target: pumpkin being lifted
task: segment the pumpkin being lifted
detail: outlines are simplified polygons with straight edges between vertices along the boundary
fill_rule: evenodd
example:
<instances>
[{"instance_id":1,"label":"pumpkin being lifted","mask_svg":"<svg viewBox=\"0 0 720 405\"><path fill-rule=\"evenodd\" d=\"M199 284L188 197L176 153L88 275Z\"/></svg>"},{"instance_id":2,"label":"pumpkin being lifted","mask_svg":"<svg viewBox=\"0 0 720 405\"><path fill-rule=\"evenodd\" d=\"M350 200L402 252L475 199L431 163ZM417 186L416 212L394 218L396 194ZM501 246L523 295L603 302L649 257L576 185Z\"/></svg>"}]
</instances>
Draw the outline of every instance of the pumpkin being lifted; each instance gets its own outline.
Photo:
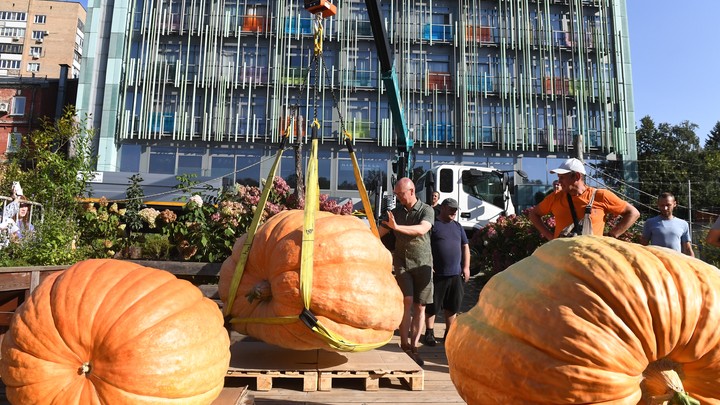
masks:
<instances>
[{"instance_id":1,"label":"pumpkin being lifted","mask_svg":"<svg viewBox=\"0 0 720 405\"><path fill-rule=\"evenodd\" d=\"M446 346L451 378L463 398L470 404L645 404L690 403L720 404L720 275L718 268L668 249L622 242L608 237L583 236L554 240L538 248L531 256L493 277L483 289L477 304L469 313L460 316L448 335Z\"/></svg>"},{"instance_id":2,"label":"pumpkin being lifted","mask_svg":"<svg viewBox=\"0 0 720 405\"><path fill-rule=\"evenodd\" d=\"M402 294L392 274L392 256L365 223L352 216L342 216L320 211L316 213L313 268L310 311L324 327L350 342L358 344L359 350L380 346L389 340L400 323L403 312L403 299ZM318 349L337 350L298 318L304 308L300 287L300 262L303 222L303 210L288 210L273 216L259 228L254 238L231 311L231 316L240 322L233 322L233 328L239 332L281 347L302 350ZM246 239L246 234L236 242L232 255L223 263L220 274L219 289L220 298L227 304L231 280L236 269L242 247ZM285 318L291 322L275 324L265 322Z\"/></svg>"},{"instance_id":3,"label":"pumpkin being lifted","mask_svg":"<svg viewBox=\"0 0 720 405\"><path fill-rule=\"evenodd\" d=\"M79 262L63 272L52 274L39 285L25 303L19 307L3 340L0 370L8 399L14 404L110 404L114 405L165 404L210 404L221 393L230 358L229 340L221 312L216 303L204 297L197 287L165 271L144 267L133 263L108 259Z\"/></svg>"}]
</instances>

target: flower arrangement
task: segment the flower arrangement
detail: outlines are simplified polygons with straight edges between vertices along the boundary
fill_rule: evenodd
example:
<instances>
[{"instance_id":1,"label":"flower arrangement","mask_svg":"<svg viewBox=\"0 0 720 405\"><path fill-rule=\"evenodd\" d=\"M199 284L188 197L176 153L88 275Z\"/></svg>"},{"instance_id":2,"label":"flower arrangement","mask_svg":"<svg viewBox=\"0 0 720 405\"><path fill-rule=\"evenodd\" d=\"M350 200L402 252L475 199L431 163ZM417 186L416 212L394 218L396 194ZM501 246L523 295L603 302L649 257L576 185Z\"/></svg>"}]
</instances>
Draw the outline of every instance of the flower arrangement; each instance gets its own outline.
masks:
<instances>
[{"instance_id":1,"label":"flower arrangement","mask_svg":"<svg viewBox=\"0 0 720 405\"><path fill-rule=\"evenodd\" d=\"M109 204L105 198L96 203L86 203L83 207L83 243L92 243L98 257L134 257L139 253L152 259L174 259L209 262L221 262L230 254L236 238L245 233L258 206L262 190L258 187L236 184L232 187L213 196L215 189L191 195L179 213L168 209L161 211L150 207L139 209L136 213L142 224L141 234L130 235L125 209L120 209L116 203ZM261 218L262 222L284 210L304 208L304 199L293 194L287 183L281 177L275 177ZM340 204L323 194L320 198L320 209L340 215L353 214L352 203Z\"/></svg>"}]
</instances>

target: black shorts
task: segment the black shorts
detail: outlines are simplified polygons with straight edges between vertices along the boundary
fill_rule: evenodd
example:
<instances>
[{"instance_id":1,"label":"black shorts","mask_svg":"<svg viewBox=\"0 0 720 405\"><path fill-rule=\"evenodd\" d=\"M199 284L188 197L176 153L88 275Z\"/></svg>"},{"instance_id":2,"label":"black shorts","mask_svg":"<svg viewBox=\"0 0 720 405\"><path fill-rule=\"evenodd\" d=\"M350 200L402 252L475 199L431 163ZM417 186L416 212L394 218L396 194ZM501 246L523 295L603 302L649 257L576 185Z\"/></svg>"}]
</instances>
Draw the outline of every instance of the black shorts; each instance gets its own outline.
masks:
<instances>
[{"instance_id":1,"label":"black shorts","mask_svg":"<svg viewBox=\"0 0 720 405\"><path fill-rule=\"evenodd\" d=\"M464 294L464 282L461 274L452 276L433 275L434 291L434 304L426 306L426 315L436 315L437 311L441 309L453 313L459 313L461 308Z\"/></svg>"}]
</instances>

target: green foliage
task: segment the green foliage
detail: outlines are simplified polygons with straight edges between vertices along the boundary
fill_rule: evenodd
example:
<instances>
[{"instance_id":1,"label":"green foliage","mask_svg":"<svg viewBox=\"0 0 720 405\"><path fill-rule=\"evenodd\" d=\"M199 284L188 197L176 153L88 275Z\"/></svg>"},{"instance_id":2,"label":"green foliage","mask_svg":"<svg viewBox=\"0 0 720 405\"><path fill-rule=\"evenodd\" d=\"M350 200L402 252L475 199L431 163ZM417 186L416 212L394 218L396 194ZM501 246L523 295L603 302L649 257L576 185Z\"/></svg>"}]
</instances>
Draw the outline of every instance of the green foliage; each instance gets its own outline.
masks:
<instances>
[{"instance_id":1,"label":"green foliage","mask_svg":"<svg viewBox=\"0 0 720 405\"><path fill-rule=\"evenodd\" d=\"M709 133L705 143L704 148L707 151L716 151L714 152L720 151L720 120L714 126Z\"/></svg>"},{"instance_id":2,"label":"green foliage","mask_svg":"<svg viewBox=\"0 0 720 405\"><path fill-rule=\"evenodd\" d=\"M95 165L95 160L90 156L93 133L85 129L85 120L76 120L74 109L68 108L60 119L55 122L43 120L40 128L23 137L16 151L7 155L8 162L0 167L1 174L0 189L6 190L3 194L9 193L12 181L20 181L27 198L42 205L42 209L38 207L34 208L33 221L35 232L19 241L11 244L0 251L0 265L5 266L30 265L53 265L70 264L88 257L93 253L83 245L75 249L80 232L79 223L80 210L78 209L77 198L83 195L86 189L88 179ZM44 216L44 223L39 221L40 216Z\"/></svg>"},{"instance_id":3,"label":"green foliage","mask_svg":"<svg viewBox=\"0 0 720 405\"><path fill-rule=\"evenodd\" d=\"M487 275L498 273L513 264L531 255L535 249L545 242L528 217L529 209L523 211L521 215L502 216L494 223L490 223L474 233L469 243L470 248L475 252L474 259L471 263L474 273L479 271ZM543 219L550 229L554 229L555 222L553 217L549 216Z\"/></svg>"},{"instance_id":4,"label":"green foliage","mask_svg":"<svg viewBox=\"0 0 720 405\"><path fill-rule=\"evenodd\" d=\"M82 195L85 191L88 179L95 166L95 159L90 157L93 132L85 130L85 120L76 121L74 108L68 108L60 119L55 122L43 120L40 128L23 137L21 144L16 152L8 154L8 163L2 167L2 181L0 181L0 190L10 190L12 181L19 181L23 187L27 198L43 205L46 211L58 211L71 218L77 210L76 198Z\"/></svg>"},{"instance_id":5,"label":"green foliage","mask_svg":"<svg viewBox=\"0 0 720 405\"><path fill-rule=\"evenodd\" d=\"M525 209L520 215L513 215L506 217L499 217L495 223L490 223L474 233L469 243L471 250L474 254L470 261L474 273L481 272L488 276L504 270L513 264L531 255L536 248L547 242L538 232L528 217L529 209ZM635 224L618 239L631 242L639 242L642 230ZM604 234L608 233L617 223L620 217L608 215L606 219ZM542 219L551 231L555 228L555 218L549 215Z\"/></svg>"},{"instance_id":6,"label":"green foliage","mask_svg":"<svg viewBox=\"0 0 720 405\"><path fill-rule=\"evenodd\" d=\"M128 229L128 236L133 231L137 231L141 230L143 226L143 222L139 214L143 204L144 194L141 184L144 180L139 173L138 173L131 176L129 180L129 185L126 191L127 202L126 207L125 219Z\"/></svg>"},{"instance_id":7,"label":"green foliage","mask_svg":"<svg viewBox=\"0 0 720 405\"><path fill-rule=\"evenodd\" d=\"M110 204L103 196L98 203L94 203L90 202L83 204L83 214L79 217L78 221L81 231L79 235L78 245L87 248L92 256L98 258L102 258L106 257L111 258L124 249L125 243L127 224L126 209L119 209L117 202Z\"/></svg>"},{"instance_id":8,"label":"green foliage","mask_svg":"<svg viewBox=\"0 0 720 405\"><path fill-rule=\"evenodd\" d=\"M143 257L155 260L165 260L169 259L171 250L173 246L167 235L157 234L146 234L143 242L141 246Z\"/></svg>"},{"instance_id":9,"label":"green foliage","mask_svg":"<svg viewBox=\"0 0 720 405\"><path fill-rule=\"evenodd\" d=\"M50 211L46 214L43 222L35 224L35 232L29 235L18 242L14 242L0 251L0 267L15 266L61 265L74 263L92 256L92 252L82 247L76 248L76 237L79 233L78 225L73 220L63 216L58 212Z\"/></svg>"}]
</instances>

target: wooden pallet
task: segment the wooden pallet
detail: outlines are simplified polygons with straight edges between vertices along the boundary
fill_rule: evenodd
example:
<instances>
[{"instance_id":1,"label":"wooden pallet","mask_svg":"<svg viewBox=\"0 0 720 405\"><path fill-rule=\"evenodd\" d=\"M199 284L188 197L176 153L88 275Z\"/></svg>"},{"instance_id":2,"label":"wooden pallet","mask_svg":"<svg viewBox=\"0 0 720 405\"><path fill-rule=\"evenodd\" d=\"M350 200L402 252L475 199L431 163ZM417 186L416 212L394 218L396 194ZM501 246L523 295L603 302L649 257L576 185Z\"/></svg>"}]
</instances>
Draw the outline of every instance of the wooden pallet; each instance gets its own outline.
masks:
<instances>
[{"instance_id":1,"label":"wooden pallet","mask_svg":"<svg viewBox=\"0 0 720 405\"><path fill-rule=\"evenodd\" d=\"M231 377L247 377L255 379L258 391L268 391L272 389L273 379L284 378L299 378L303 380L303 392L332 390L333 379L363 379L365 390L372 391L379 390L380 380L384 378L397 378L413 391L424 390L424 371L397 346L391 344L368 352L354 353L338 353L321 350L301 351L285 349L255 341L239 340L231 346L231 360L227 375Z\"/></svg>"},{"instance_id":2,"label":"wooden pallet","mask_svg":"<svg viewBox=\"0 0 720 405\"><path fill-rule=\"evenodd\" d=\"M238 341L231 346L231 361L227 373L227 377L242 377L251 378L256 381L256 390L261 391L268 391L272 389L273 380L281 378L303 379L303 392L317 391L318 383L317 361L318 355L318 350L302 351L284 349L261 342L254 342Z\"/></svg>"},{"instance_id":3,"label":"wooden pallet","mask_svg":"<svg viewBox=\"0 0 720 405\"><path fill-rule=\"evenodd\" d=\"M336 353L320 351L318 366L319 373L318 390L323 391L331 391L333 380L351 378L364 380L365 391L378 391L380 379L387 378L397 378L414 391L424 390L424 370L396 346L388 345L368 352L352 353Z\"/></svg>"}]
</instances>

